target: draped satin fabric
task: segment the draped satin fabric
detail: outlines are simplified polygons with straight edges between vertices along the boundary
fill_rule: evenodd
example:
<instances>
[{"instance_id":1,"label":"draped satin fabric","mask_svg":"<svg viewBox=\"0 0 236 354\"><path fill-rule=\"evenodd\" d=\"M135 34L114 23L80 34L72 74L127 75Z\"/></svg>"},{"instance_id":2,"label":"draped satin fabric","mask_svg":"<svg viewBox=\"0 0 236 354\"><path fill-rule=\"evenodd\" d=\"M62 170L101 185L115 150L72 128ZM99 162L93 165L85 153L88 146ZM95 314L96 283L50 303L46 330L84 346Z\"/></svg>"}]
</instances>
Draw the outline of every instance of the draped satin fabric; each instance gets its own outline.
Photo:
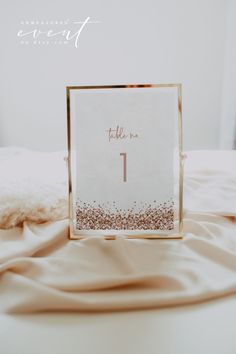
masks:
<instances>
[{"instance_id":1,"label":"draped satin fabric","mask_svg":"<svg viewBox=\"0 0 236 354\"><path fill-rule=\"evenodd\" d=\"M184 206L184 238L180 240L131 240L120 236L115 240L105 240L98 237L93 237L79 241L68 241L68 219L39 224L32 222L24 222L23 226L0 231L0 311L11 313L24 313L55 310L84 311L97 311L120 310L170 306L200 302L236 293L236 153L232 151L196 151L188 153L185 169Z\"/></svg>"}]
</instances>

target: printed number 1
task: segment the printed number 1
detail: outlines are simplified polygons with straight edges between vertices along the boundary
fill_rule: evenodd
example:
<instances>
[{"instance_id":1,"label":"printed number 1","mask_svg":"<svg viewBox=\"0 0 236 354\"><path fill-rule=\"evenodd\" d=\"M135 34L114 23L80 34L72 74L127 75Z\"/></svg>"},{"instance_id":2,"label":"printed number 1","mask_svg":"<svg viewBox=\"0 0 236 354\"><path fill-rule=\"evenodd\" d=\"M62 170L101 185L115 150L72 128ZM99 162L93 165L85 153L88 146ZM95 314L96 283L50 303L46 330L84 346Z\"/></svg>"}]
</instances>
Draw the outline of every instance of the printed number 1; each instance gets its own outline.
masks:
<instances>
[{"instance_id":1,"label":"printed number 1","mask_svg":"<svg viewBox=\"0 0 236 354\"><path fill-rule=\"evenodd\" d=\"M123 182L126 182L127 180L127 154L125 153L120 153L120 156L124 157L123 158Z\"/></svg>"}]
</instances>

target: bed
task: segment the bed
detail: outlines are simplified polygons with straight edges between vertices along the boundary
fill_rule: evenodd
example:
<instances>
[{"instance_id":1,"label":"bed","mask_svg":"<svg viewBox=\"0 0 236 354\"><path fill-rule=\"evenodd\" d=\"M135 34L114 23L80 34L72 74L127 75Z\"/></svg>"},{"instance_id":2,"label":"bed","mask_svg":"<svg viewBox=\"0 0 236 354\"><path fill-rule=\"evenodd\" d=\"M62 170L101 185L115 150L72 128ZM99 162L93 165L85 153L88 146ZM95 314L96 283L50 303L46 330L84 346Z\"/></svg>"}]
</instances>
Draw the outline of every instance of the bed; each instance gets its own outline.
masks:
<instances>
[{"instance_id":1,"label":"bed","mask_svg":"<svg viewBox=\"0 0 236 354\"><path fill-rule=\"evenodd\" d=\"M4 148L0 153L1 176L0 181L1 192L0 271L0 353L75 353L151 353L236 353L236 316L236 151L188 151L185 167L184 196L184 240L128 240L121 236L111 241L95 237L80 241L68 241L67 199L67 178L64 152L50 153L38 153L22 149Z\"/></svg>"}]
</instances>

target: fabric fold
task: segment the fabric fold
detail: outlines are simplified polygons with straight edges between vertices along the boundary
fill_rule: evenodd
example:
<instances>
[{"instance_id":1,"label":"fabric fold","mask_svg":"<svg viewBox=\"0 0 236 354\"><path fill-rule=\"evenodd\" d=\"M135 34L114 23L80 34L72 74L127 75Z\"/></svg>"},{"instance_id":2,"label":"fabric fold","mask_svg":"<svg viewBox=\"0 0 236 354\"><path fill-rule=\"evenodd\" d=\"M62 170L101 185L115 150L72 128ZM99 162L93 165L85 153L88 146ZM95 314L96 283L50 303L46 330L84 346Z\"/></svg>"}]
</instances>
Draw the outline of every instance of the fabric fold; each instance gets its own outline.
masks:
<instances>
[{"instance_id":1,"label":"fabric fold","mask_svg":"<svg viewBox=\"0 0 236 354\"><path fill-rule=\"evenodd\" d=\"M235 223L225 217L217 218L214 214L201 222L201 214L194 214L186 215L185 236L183 240L133 240L121 238L111 241L95 237L78 241L68 241L68 224L67 220L38 225L25 223L20 235L17 228L18 240L13 232L8 233L8 242L4 234L0 234L1 245L0 284L0 305L2 311L14 313L55 310L63 310L95 311L145 308L178 305L201 301L227 295L236 290L236 251ZM21 241L21 252L15 253L16 245ZM5 241L8 245L7 250L2 246ZM9 257L12 249L13 256Z\"/></svg>"}]
</instances>

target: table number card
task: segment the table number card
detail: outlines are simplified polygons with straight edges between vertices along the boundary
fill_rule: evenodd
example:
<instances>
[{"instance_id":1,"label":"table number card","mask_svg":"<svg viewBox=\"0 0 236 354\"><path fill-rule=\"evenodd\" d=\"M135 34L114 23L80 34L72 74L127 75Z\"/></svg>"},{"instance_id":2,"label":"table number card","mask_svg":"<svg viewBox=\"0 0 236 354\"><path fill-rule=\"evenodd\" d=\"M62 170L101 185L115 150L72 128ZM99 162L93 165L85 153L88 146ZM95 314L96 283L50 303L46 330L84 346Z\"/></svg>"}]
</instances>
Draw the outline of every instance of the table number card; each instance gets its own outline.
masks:
<instances>
[{"instance_id":1,"label":"table number card","mask_svg":"<svg viewBox=\"0 0 236 354\"><path fill-rule=\"evenodd\" d=\"M182 233L182 182L183 177L182 162L181 105L181 84L159 85L86 86L67 87L68 138L69 162L70 228L70 238L88 237L92 235L100 235L111 239L120 233L129 237L154 238L180 238Z\"/></svg>"}]
</instances>

